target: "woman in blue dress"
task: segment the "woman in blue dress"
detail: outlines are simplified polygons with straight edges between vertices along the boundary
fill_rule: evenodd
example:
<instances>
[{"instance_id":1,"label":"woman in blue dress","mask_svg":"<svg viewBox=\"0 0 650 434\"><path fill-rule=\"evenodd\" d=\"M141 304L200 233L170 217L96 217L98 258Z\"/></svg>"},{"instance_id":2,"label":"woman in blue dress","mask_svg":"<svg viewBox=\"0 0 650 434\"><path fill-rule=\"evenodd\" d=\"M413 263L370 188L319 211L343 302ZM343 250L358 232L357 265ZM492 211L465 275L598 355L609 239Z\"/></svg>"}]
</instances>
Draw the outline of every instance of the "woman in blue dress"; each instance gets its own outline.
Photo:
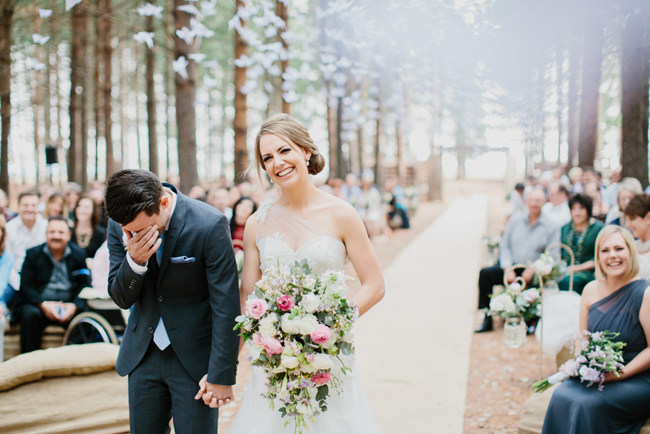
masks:
<instances>
[{"instance_id":1,"label":"woman in blue dress","mask_svg":"<svg viewBox=\"0 0 650 434\"><path fill-rule=\"evenodd\" d=\"M597 280L588 283L582 295L580 315L580 329L592 331L608 331L621 333L616 340L625 342L624 355L625 365L619 377L611 373L607 376L604 390L600 392L596 386L588 387L575 378L567 380L555 390L545 417L542 434L637 434L650 414L650 350L647 345L650 338L650 291L646 290L650 282L638 277L638 259L633 237L627 230L619 226L607 226L600 232L596 241L595 259Z\"/></svg>"}]
</instances>

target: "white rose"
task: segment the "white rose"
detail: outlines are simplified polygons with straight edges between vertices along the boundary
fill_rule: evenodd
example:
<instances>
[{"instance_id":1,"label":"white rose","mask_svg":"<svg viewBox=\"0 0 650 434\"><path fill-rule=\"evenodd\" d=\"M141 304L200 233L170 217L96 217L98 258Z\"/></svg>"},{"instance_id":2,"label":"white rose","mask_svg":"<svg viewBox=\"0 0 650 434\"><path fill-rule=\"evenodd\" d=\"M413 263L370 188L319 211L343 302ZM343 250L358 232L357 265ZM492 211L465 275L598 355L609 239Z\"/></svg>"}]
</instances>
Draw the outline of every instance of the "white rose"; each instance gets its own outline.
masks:
<instances>
[{"instance_id":1,"label":"white rose","mask_svg":"<svg viewBox=\"0 0 650 434\"><path fill-rule=\"evenodd\" d=\"M285 367L289 369L293 369L299 366L300 365L299 361L297 357L288 357L282 356L281 360L281 364Z\"/></svg>"},{"instance_id":2,"label":"white rose","mask_svg":"<svg viewBox=\"0 0 650 434\"><path fill-rule=\"evenodd\" d=\"M281 373L286 372L286 368L283 366L281 365L271 371L272 374L277 374Z\"/></svg>"},{"instance_id":3,"label":"white rose","mask_svg":"<svg viewBox=\"0 0 650 434\"><path fill-rule=\"evenodd\" d=\"M316 295L312 293L307 293L302 299L301 304L303 308L306 312L311 314L319 307L320 303L320 298Z\"/></svg>"},{"instance_id":4,"label":"white rose","mask_svg":"<svg viewBox=\"0 0 650 434\"><path fill-rule=\"evenodd\" d=\"M298 321L299 328L302 335L307 335L311 333L318 325L318 321L315 316L311 315L307 315L303 317Z\"/></svg>"},{"instance_id":5,"label":"white rose","mask_svg":"<svg viewBox=\"0 0 650 434\"><path fill-rule=\"evenodd\" d=\"M317 369L311 364L300 363L300 370L305 373L313 373L317 371Z\"/></svg>"},{"instance_id":6,"label":"white rose","mask_svg":"<svg viewBox=\"0 0 650 434\"><path fill-rule=\"evenodd\" d=\"M261 353L264 348L263 346L254 344L251 340L247 340L246 345L249 353L252 359L252 360L256 360L260 358Z\"/></svg>"},{"instance_id":7,"label":"white rose","mask_svg":"<svg viewBox=\"0 0 650 434\"><path fill-rule=\"evenodd\" d=\"M333 347L337 340L338 334L337 334L333 332L332 331L330 339L326 342L322 344L321 343L321 347L327 350Z\"/></svg>"},{"instance_id":8,"label":"white rose","mask_svg":"<svg viewBox=\"0 0 650 434\"><path fill-rule=\"evenodd\" d=\"M332 359L329 355L323 354L316 354L312 363L311 361L311 366L316 370L327 370L331 369L334 365Z\"/></svg>"},{"instance_id":9,"label":"white rose","mask_svg":"<svg viewBox=\"0 0 650 434\"><path fill-rule=\"evenodd\" d=\"M273 337L275 336L277 331L273 323L268 323L264 324L260 323L259 331L263 338L269 337Z\"/></svg>"},{"instance_id":10,"label":"white rose","mask_svg":"<svg viewBox=\"0 0 650 434\"><path fill-rule=\"evenodd\" d=\"M352 329L346 333L341 339L341 341L348 343L353 343L355 331L355 329Z\"/></svg>"},{"instance_id":11,"label":"white rose","mask_svg":"<svg viewBox=\"0 0 650 434\"><path fill-rule=\"evenodd\" d=\"M281 327L282 331L288 334L292 335L299 334L300 330L299 325L297 320L289 320L290 315L285 313L282 317Z\"/></svg>"},{"instance_id":12,"label":"white rose","mask_svg":"<svg viewBox=\"0 0 650 434\"><path fill-rule=\"evenodd\" d=\"M261 320L260 323L261 327L263 325L272 325L278 322L278 318L277 314L272 312Z\"/></svg>"},{"instance_id":13,"label":"white rose","mask_svg":"<svg viewBox=\"0 0 650 434\"><path fill-rule=\"evenodd\" d=\"M303 282L303 286L306 288L313 290L315 287L317 280L310 276L308 276L304 278Z\"/></svg>"}]
</instances>

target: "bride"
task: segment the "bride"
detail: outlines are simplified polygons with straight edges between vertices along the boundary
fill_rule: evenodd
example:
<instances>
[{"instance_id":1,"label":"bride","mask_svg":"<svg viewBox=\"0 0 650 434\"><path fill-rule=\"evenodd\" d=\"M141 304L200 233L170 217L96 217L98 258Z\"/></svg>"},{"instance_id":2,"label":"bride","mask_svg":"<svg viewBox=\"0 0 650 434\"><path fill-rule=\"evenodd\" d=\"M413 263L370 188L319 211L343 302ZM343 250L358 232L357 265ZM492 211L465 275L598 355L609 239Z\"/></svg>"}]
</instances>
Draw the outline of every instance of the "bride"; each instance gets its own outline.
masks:
<instances>
[{"instance_id":1,"label":"bride","mask_svg":"<svg viewBox=\"0 0 650 434\"><path fill-rule=\"evenodd\" d=\"M360 290L352 298L362 316L384 296L384 281L379 264L362 222L354 208L344 201L316 188L309 178L323 170L324 160L304 126L290 115L281 114L272 117L265 122L256 139L255 153L259 171L261 166L282 191L281 197L272 203L264 203L245 225L244 248L245 255L240 293L243 313L246 300L267 266L282 264L291 265L306 258L314 272L319 273L329 270L345 270L349 256L361 284ZM346 356L345 364L353 369L353 374L337 375L342 381L341 394L332 393L328 399L328 410L315 417L316 424L309 423L309 433L316 434L346 433L375 434L381 431L355 372L353 356ZM252 377L240 409L231 426L230 434L287 433L294 432L293 424L284 427L286 421L279 412L270 409L268 400L260 395L265 391L266 378L262 368L254 366Z\"/></svg>"}]
</instances>

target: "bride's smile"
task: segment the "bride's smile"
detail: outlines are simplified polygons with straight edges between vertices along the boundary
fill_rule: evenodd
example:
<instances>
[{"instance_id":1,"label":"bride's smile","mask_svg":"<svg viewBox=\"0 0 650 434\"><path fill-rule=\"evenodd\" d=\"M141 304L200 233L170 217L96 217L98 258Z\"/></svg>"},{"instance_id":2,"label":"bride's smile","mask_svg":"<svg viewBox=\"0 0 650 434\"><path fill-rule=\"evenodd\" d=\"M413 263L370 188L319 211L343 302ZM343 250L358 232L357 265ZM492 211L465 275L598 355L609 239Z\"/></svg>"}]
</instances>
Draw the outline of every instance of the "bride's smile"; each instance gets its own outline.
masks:
<instances>
[{"instance_id":1,"label":"bride's smile","mask_svg":"<svg viewBox=\"0 0 650 434\"><path fill-rule=\"evenodd\" d=\"M311 154L292 144L285 138L272 134L266 134L260 138L260 151L264 168L267 173L273 182L284 184L290 179L294 178L297 180L308 176L308 172L306 162Z\"/></svg>"}]
</instances>

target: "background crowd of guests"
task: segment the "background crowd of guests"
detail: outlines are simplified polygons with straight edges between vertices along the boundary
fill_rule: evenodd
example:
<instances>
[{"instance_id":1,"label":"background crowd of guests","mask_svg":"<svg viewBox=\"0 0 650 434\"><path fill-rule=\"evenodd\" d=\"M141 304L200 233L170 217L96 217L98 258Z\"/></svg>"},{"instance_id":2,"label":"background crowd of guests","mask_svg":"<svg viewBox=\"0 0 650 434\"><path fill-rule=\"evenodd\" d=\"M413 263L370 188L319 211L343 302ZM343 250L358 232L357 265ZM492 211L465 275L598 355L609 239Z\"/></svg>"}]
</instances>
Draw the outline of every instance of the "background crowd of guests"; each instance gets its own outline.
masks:
<instances>
[{"instance_id":1,"label":"background crowd of guests","mask_svg":"<svg viewBox=\"0 0 650 434\"><path fill-rule=\"evenodd\" d=\"M573 290L581 294L585 285L595 279L595 245L599 232L607 225L618 225L631 232L636 240L640 266L639 276L650 280L650 197L642 188L641 182L634 178L620 179L620 171L614 171L607 180L599 171L574 167L565 175L558 169L544 172L538 177L528 177L524 183L518 183L510 196L508 211L508 220L499 245L499 261L496 265L482 269L479 275L479 309L487 309L494 286L504 284L504 271L516 264L531 264L546 251L548 246L559 242L569 247L574 255L574 262L572 266L570 253L563 248L559 253L573 273ZM534 276L532 269L526 268L509 272L505 277L508 283L512 283L519 274L530 284ZM492 318L487 316L475 332L492 331ZM569 274L557 283L560 290L569 290L571 278Z\"/></svg>"},{"instance_id":2,"label":"background crowd of guests","mask_svg":"<svg viewBox=\"0 0 650 434\"><path fill-rule=\"evenodd\" d=\"M47 325L56 324L66 326L75 315L86 308L86 303L78 296L85 286L106 291L109 262L106 240L106 229L108 222L103 206L105 186L99 182L94 182L90 190L84 193L79 185L70 182L63 191L51 189L42 194L36 190L22 191L15 200L15 213L9 206L9 197L0 189L0 362L3 358L3 337L8 317L12 325L20 324L21 353L40 349L42 332ZM350 173L345 180L332 179L320 188L347 201L357 210L364 222L371 238L390 235L394 229L410 228L409 218L415 210L417 199L407 197L396 176L388 176L381 190L376 184L373 172L367 169L359 177ZM244 228L247 221L263 201L276 199L280 193L277 187L266 188L256 179L236 185L228 183L223 179L206 189L197 185L186 192L189 197L206 202L224 214L230 221L230 230L235 250L242 257ZM168 182L178 187L178 177L169 177Z\"/></svg>"}]
</instances>

